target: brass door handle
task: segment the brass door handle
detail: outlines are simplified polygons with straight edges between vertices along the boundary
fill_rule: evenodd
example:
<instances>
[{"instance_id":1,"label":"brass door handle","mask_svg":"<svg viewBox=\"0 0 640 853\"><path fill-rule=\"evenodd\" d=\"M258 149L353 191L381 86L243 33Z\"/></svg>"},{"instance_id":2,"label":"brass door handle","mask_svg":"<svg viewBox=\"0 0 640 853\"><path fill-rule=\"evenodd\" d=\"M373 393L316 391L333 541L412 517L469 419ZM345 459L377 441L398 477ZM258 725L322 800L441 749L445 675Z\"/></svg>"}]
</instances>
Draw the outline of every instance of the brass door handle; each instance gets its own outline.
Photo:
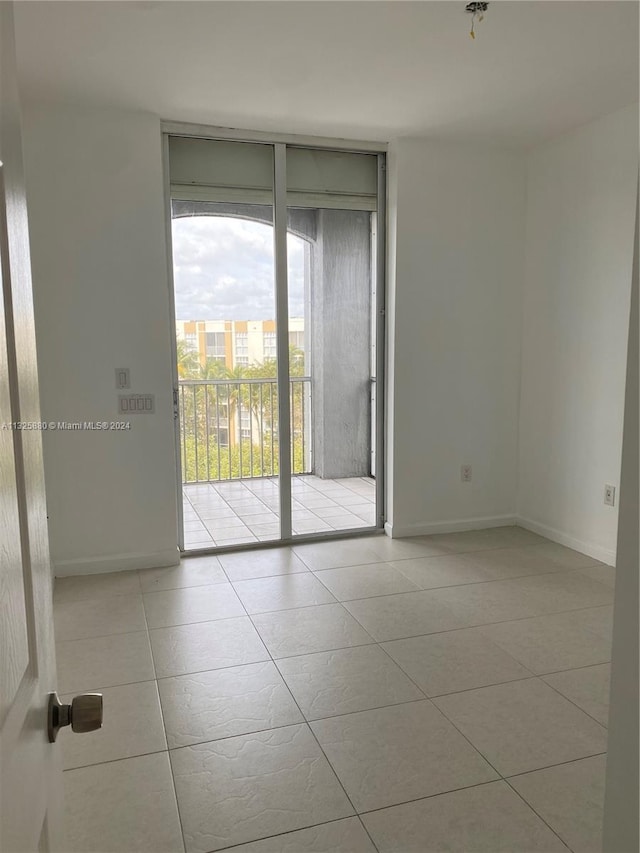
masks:
<instances>
[{"instance_id":1,"label":"brass door handle","mask_svg":"<svg viewBox=\"0 0 640 853\"><path fill-rule=\"evenodd\" d=\"M89 693L76 696L70 705L60 703L56 692L49 694L48 711L48 734L49 742L54 743L60 728L70 725L73 732L80 733L92 731L102 727L103 711L103 696L99 693Z\"/></svg>"}]
</instances>

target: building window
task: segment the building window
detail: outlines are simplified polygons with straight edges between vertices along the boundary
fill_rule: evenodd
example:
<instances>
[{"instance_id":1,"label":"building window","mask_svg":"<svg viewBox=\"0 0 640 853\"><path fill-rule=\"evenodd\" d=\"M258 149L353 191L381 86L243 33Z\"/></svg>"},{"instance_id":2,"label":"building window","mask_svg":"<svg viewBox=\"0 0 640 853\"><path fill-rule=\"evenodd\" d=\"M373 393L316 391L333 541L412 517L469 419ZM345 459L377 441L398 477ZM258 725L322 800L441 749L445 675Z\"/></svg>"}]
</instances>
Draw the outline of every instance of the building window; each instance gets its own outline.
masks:
<instances>
[{"instance_id":1,"label":"building window","mask_svg":"<svg viewBox=\"0 0 640 853\"><path fill-rule=\"evenodd\" d=\"M185 341L186 345L190 350L197 351L198 347L197 342L197 335L194 333L190 333L185 335Z\"/></svg>"},{"instance_id":2,"label":"building window","mask_svg":"<svg viewBox=\"0 0 640 853\"><path fill-rule=\"evenodd\" d=\"M235 333L235 364L249 365L248 340L248 333L242 332Z\"/></svg>"},{"instance_id":3,"label":"building window","mask_svg":"<svg viewBox=\"0 0 640 853\"><path fill-rule=\"evenodd\" d=\"M275 359L277 355L276 342L276 332L263 332L263 359Z\"/></svg>"},{"instance_id":4,"label":"building window","mask_svg":"<svg viewBox=\"0 0 640 853\"><path fill-rule=\"evenodd\" d=\"M207 357L222 361L225 361L226 356L225 337L225 332L206 332L206 353Z\"/></svg>"},{"instance_id":5,"label":"building window","mask_svg":"<svg viewBox=\"0 0 640 853\"><path fill-rule=\"evenodd\" d=\"M289 341L290 345L295 347L301 350L304 350L304 331L289 331Z\"/></svg>"},{"instance_id":6,"label":"building window","mask_svg":"<svg viewBox=\"0 0 640 853\"><path fill-rule=\"evenodd\" d=\"M228 429L222 428L214 431L214 439L217 439L217 443L221 446L228 446Z\"/></svg>"},{"instance_id":7,"label":"building window","mask_svg":"<svg viewBox=\"0 0 640 853\"><path fill-rule=\"evenodd\" d=\"M240 409L240 429L241 439L249 439L251 436L251 411L242 406Z\"/></svg>"}]
</instances>

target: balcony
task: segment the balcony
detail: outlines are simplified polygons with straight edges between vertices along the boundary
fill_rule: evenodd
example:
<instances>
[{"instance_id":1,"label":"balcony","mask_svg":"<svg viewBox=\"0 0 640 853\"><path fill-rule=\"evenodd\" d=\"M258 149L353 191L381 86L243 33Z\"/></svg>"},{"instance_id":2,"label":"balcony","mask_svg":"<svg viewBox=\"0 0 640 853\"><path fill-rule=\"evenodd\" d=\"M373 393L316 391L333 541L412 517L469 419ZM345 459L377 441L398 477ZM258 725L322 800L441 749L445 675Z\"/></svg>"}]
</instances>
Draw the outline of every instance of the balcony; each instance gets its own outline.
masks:
<instances>
[{"instance_id":1,"label":"balcony","mask_svg":"<svg viewBox=\"0 0 640 853\"><path fill-rule=\"evenodd\" d=\"M186 550L273 540L279 538L279 464L277 379L184 379L179 382L180 447L183 484L183 512ZM314 474L313 435L314 415L310 376L290 378L292 494L292 524L294 535L375 526L375 481L368 476L320 477Z\"/></svg>"}]
</instances>

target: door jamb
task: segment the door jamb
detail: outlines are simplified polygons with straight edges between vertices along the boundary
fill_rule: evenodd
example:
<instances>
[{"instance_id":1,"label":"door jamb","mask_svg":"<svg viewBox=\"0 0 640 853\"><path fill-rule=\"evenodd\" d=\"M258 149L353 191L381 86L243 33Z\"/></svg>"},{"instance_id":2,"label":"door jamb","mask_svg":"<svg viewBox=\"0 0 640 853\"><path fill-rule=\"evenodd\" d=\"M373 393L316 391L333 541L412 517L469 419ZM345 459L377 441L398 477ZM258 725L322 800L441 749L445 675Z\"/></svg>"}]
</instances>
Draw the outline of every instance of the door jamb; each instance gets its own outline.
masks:
<instances>
[{"instance_id":1,"label":"door jamb","mask_svg":"<svg viewBox=\"0 0 640 853\"><path fill-rule=\"evenodd\" d=\"M277 393L278 393L278 467L280 519L280 539L287 540L292 537L292 510L290 402L289 364L288 301L287 222L286 165L286 144L277 142L273 147L274 164L273 201L274 223L274 265L276 308Z\"/></svg>"},{"instance_id":2,"label":"door jamb","mask_svg":"<svg viewBox=\"0 0 640 853\"><path fill-rule=\"evenodd\" d=\"M167 261L167 273L169 304L171 356L172 409L173 413L176 472L176 488L175 492L176 506L176 516L178 528L178 548L180 553L184 552L184 528L182 486L182 465L179 416L179 383L177 357L177 343L175 309L175 292L173 270L172 225L171 198L169 164L169 133L162 133L162 153L163 183L165 218L165 237Z\"/></svg>"}]
</instances>

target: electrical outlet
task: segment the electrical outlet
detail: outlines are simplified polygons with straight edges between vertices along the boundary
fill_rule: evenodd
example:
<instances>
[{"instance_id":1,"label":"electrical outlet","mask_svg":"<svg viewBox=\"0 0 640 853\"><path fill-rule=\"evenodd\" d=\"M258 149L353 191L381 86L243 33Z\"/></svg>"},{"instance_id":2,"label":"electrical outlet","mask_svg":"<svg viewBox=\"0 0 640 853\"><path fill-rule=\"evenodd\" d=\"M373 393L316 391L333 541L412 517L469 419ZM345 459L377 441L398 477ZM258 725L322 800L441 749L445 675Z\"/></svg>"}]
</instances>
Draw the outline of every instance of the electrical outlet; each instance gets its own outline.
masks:
<instances>
[{"instance_id":1,"label":"electrical outlet","mask_svg":"<svg viewBox=\"0 0 640 853\"><path fill-rule=\"evenodd\" d=\"M472 465L461 465L461 482L470 482L472 479Z\"/></svg>"},{"instance_id":2,"label":"electrical outlet","mask_svg":"<svg viewBox=\"0 0 640 853\"><path fill-rule=\"evenodd\" d=\"M604 504L610 506L615 506L615 494L616 490L615 486L606 483L604 493Z\"/></svg>"}]
</instances>

